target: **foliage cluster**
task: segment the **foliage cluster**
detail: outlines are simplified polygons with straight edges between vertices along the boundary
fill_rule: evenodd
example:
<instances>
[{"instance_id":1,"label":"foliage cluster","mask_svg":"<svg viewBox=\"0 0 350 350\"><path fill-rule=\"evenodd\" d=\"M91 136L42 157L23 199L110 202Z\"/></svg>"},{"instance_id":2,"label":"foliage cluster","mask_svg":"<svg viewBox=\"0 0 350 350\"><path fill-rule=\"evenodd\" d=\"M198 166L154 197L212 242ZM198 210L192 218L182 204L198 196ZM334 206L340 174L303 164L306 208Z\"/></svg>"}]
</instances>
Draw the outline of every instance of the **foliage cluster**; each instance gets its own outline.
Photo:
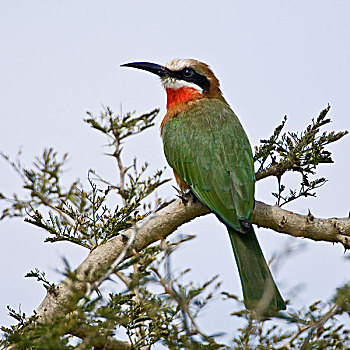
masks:
<instances>
[{"instance_id":1,"label":"foliage cluster","mask_svg":"<svg viewBox=\"0 0 350 350\"><path fill-rule=\"evenodd\" d=\"M270 176L276 177L278 182L278 190L272 194L277 200L277 205L282 206L300 197L315 196L314 190L325 184L327 180L323 177L317 178L310 180L310 175L315 175L318 165L328 163L333 163L331 152L325 148L326 146L337 141L347 134L348 131L335 132L333 131L320 133L320 128L330 123L330 119L326 117L331 107L329 106L321 111L317 119L313 119L303 132L299 133L295 132L288 132L281 134L287 120L286 115L281 123L276 127L271 137L266 140L261 140L261 145L255 148L255 154L254 159L258 165L257 180ZM282 182L282 176L291 171L300 174L301 178L299 189L287 189Z\"/></svg>"},{"instance_id":2,"label":"foliage cluster","mask_svg":"<svg viewBox=\"0 0 350 350\"><path fill-rule=\"evenodd\" d=\"M182 282L188 270L174 275L171 268L171 256L178 247L193 238L189 236L170 242L161 241L159 245L152 245L115 265L102 279L112 281L112 292L108 294L89 290L82 300L76 300L74 307L68 315L57 315L52 322L39 322L36 314L30 317L8 306L9 314L17 321L16 325L1 328L3 335L0 346L4 348L10 346L21 349L151 349L160 344L170 349L337 349L350 349L349 331L336 318L342 314L350 315L350 286L346 285L338 289L333 299L327 303L317 302L303 310L286 312L273 319L258 319L255 314L244 309L243 304L236 296L222 290L217 276L201 285ZM78 179L66 189L61 182L67 155L60 159L53 149L45 150L42 157L36 159L32 168L25 168L19 160L13 161L7 156L3 156L21 177L28 197L21 198L15 193L11 198L2 194L0 198L8 203L0 218L24 217L27 222L47 231L46 242L68 241L91 250L139 222L168 203L158 198L152 203L145 200L166 181L162 169L147 177L147 163L139 167L135 159L128 166L124 166L121 156L125 140L151 127L158 110L137 117L132 113L116 116L108 106L98 117L88 112L87 124L107 137L112 151L108 154L116 160L120 175L119 183L115 184L102 178L90 169L88 177L89 190L85 190ZM279 181L279 190L276 196L280 206L303 195L311 195L313 190L325 182L323 178L310 181L308 175L313 175L318 164L333 161L325 146L340 139L345 133L319 133L319 128L331 121L325 118L328 108L300 134L292 133L281 134L285 120L275 130L270 139L262 141L262 145L256 149L255 159L259 165L258 177L276 176ZM241 319L242 327L232 330L230 345L221 343L223 334L205 334L199 325L199 318L208 305L214 305L218 298L225 300L232 309L232 316ZM291 191L288 196L283 196L284 187L280 182L282 175L290 170L302 174L302 187L299 193ZM35 278L53 295L58 292L56 285L48 281L44 273L35 268L25 276ZM74 282L80 282L66 261L66 274ZM111 195L119 196L120 204L112 206L108 204Z\"/></svg>"}]
</instances>

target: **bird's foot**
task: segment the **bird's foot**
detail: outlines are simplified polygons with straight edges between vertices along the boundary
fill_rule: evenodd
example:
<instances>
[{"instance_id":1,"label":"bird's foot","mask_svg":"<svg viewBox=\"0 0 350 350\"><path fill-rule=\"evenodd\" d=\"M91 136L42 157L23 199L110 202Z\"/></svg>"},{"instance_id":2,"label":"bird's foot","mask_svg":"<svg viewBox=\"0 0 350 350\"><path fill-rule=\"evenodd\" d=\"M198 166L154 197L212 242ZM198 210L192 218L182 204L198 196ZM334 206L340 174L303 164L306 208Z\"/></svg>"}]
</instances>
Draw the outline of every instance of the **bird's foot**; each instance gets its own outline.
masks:
<instances>
[{"instance_id":1,"label":"bird's foot","mask_svg":"<svg viewBox=\"0 0 350 350\"><path fill-rule=\"evenodd\" d=\"M198 201L198 200L192 191L189 189L185 191L183 191L173 186L174 188L177 192L177 197L181 199L183 204L185 205L189 203L189 202L194 203Z\"/></svg>"},{"instance_id":2,"label":"bird's foot","mask_svg":"<svg viewBox=\"0 0 350 350\"><path fill-rule=\"evenodd\" d=\"M250 226L251 228L251 223L247 220L240 220L242 231L242 233L248 233Z\"/></svg>"}]
</instances>

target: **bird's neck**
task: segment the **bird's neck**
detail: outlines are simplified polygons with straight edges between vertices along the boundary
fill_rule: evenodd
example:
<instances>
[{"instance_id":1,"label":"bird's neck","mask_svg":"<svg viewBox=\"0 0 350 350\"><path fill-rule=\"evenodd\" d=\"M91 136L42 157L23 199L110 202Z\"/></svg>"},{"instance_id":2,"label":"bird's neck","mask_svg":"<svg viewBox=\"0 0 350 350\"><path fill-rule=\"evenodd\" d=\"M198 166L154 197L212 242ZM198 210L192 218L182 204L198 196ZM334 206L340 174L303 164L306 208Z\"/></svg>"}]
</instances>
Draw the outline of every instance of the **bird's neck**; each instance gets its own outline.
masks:
<instances>
[{"instance_id":1,"label":"bird's neck","mask_svg":"<svg viewBox=\"0 0 350 350\"><path fill-rule=\"evenodd\" d=\"M167 98L167 109L168 111L173 107L180 104L193 100L200 98L202 95L200 91L192 87L188 87L184 86L176 89L168 88L166 88Z\"/></svg>"},{"instance_id":2,"label":"bird's neck","mask_svg":"<svg viewBox=\"0 0 350 350\"><path fill-rule=\"evenodd\" d=\"M177 117L181 113L190 108L191 104L187 102L205 99L206 98L216 98L222 100L226 102L221 93L219 88L217 87L208 92L201 93L199 90L191 87L184 86L176 89L166 88L167 96L167 112L161 124L161 135L166 122L171 119Z\"/></svg>"}]
</instances>

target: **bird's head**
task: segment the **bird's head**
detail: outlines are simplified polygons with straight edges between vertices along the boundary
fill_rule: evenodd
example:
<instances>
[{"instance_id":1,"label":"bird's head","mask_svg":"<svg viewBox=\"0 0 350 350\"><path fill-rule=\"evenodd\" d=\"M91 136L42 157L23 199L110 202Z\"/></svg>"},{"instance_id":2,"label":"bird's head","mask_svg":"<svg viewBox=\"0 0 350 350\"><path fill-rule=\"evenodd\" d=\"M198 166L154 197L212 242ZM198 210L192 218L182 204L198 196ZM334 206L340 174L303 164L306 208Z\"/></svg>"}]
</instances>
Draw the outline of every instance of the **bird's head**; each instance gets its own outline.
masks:
<instances>
[{"instance_id":1,"label":"bird's head","mask_svg":"<svg viewBox=\"0 0 350 350\"><path fill-rule=\"evenodd\" d=\"M176 104L186 102L190 100L196 99L204 97L211 98L223 98L219 86L219 82L212 71L207 64L193 59L175 59L163 66L158 64L146 62L136 62L124 64L121 67L130 67L145 70L159 76L166 91L168 96L168 101L167 105L168 109Z\"/></svg>"}]
</instances>

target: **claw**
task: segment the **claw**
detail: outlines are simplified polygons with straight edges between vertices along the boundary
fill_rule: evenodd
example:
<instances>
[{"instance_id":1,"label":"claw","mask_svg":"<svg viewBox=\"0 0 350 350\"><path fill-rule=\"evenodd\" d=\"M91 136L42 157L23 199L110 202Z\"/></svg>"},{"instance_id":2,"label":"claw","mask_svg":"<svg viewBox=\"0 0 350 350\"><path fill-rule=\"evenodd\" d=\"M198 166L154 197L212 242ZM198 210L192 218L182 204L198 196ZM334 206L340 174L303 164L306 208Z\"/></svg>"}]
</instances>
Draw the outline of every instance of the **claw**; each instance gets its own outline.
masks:
<instances>
[{"instance_id":1,"label":"claw","mask_svg":"<svg viewBox=\"0 0 350 350\"><path fill-rule=\"evenodd\" d=\"M199 200L198 199L192 191L193 190L189 190L189 194L191 197L193 203L195 203Z\"/></svg>"},{"instance_id":2,"label":"claw","mask_svg":"<svg viewBox=\"0 0 350 350\"><path fill-rule=\"evenodd\" d=\"M182 203L186 205L189 201L189 199L185 196L187 195L182 195L178 194L180 195L175 195L182 200Z\"/></svg>"},{"instance_id":3,"label":"claw","mask_svg":"<svg viewBox=\"0 0 350 350\"><path fill-rule=\"evenodd\" d=\"M251 223L247 220L240 220L241 226L243 230L243 233L248 233L250 226L251 228Z\"/></svg>"},{"instance_id":4,"label":"claw","mask_svg":"<svg viewBox=\"0 0 350 350\"><path fill-rule=\"evenodd\" d=\"M178 193L176 196L181 199L183 204L185 205L190 202L196 203L194 202L198 201L198 200L194 194L191 190L188 190L185 192L179 189L174 186L172 186L177 192Z\"/></svg>"},{"instance_id":5,"label":"claw","mask_svg":"<svg viewBox=\"0 0 350 350\"><path fill-rule=\"evenodd\" d=\"M182 191L176 187L174 186L172 186L180 196L182 193Z\"/></svg>"}]
</instances>

